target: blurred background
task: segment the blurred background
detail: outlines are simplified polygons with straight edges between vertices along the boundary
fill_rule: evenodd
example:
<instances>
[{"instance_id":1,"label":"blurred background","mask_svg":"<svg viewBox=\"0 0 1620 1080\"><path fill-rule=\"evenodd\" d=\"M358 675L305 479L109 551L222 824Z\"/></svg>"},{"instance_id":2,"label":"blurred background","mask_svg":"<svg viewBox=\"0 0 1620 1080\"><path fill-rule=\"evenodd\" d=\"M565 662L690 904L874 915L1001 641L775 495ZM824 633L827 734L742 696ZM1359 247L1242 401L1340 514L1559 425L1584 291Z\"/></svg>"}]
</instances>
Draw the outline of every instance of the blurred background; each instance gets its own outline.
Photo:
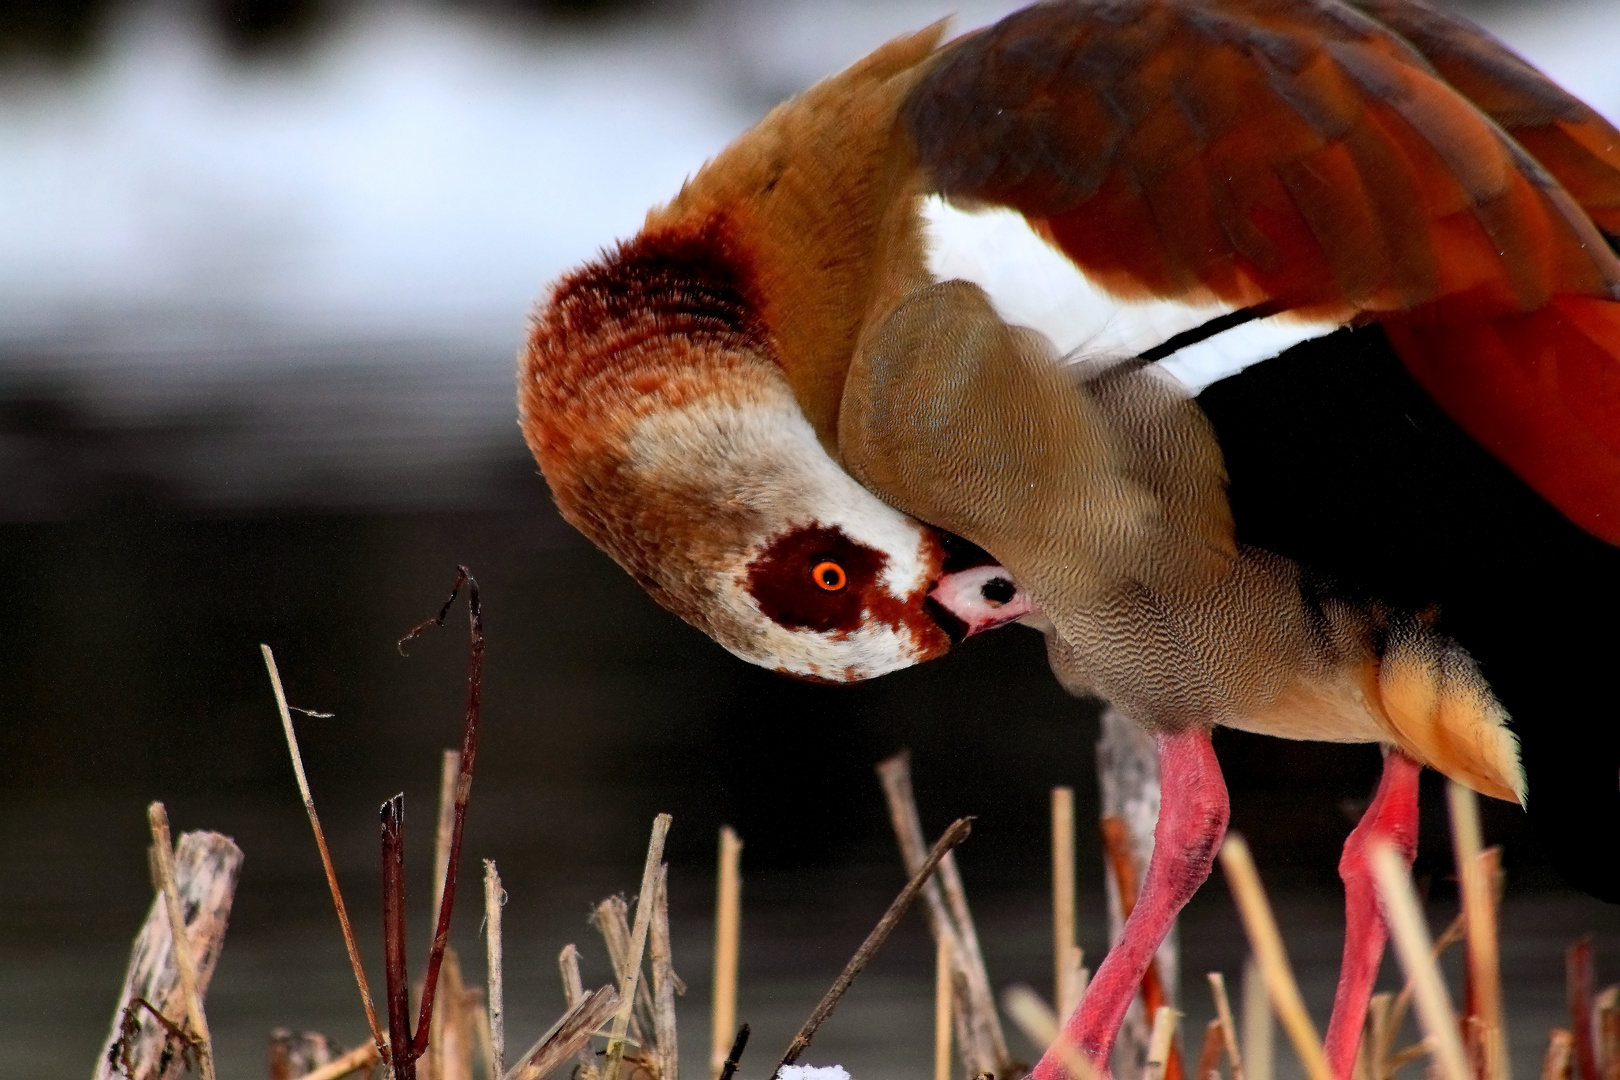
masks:
<instances>
[{"instance_id":1,"label":"blurred background","mask_svg":"<svg viewBox=\"0 0 1620 1080\"><path fill-rule=\"evenodd\" d=\"M791 683L741 664L666 614L559 520L515 428L511 364L532 302L558 273L636 228L645 210L773 104L892 36L954 12L965 29L1017 6L1003 3L564 0L362 3L339 0L8 0L0 5L0 787L0 1075L85 1076L109 1026L129 944L149 902L143 805L163 798L177 828L226 831L247 853L233 921L208 1004L224 1077L259 1077L270 1027L316 1028L351 1046L365 1031L256 646L274 645L294 704L336 715L301 721L307 763L367 956L378 958L375 808L404 788L418 918L412 963L426 941L429 849L440 749L457 741L465 646L458 621L402 658L393 642L441 601L460 561L482 582L489 638L484 734L466 855L498 859L507 885L508 1042L526 1045L561 1011L555 952L577 940L598 984L609 969L585 915L601 896L634 889L652 815L670 811L676 966L692 987L682 1011L688 1075L703 1073L716 828L729 822L745 839L741 1019L753 1022L760 1063L786 1041L903 881L872 764L909 745L926 828L980 815L960 858L996 985L1026 980L1049 993L1046 803L1052 784L1073 784L1084 822L1095 807L1095 707L1064 697L1046 672L1039 637L1016 629L975 641L945 661L844 690ZM1274 890L1310 1003L1324 1023L1340 944L1336 852L1379 771L1376 749L1288 744L1221 732L1234 813ZM1550 876L1514 808L1487 806L1486 840L1506 845L1508 1000L1520 1073L1531 1072L1562 1003L1562 947L1581 930L1598 932L1599 974L1620 972L1620 917ZM932 946L916 917L904 927L818 1038L812 1061L845 1063L858 1080L929 1075ZM1620 8L1611 0L1466 7L1575 94L1620 120ZM1190 1032L1208 1015L1195 976L1216 967L1235 977L1245 946L1218 879L1190 907L1183 938ZM1441 790L1427 787L1419 873L1439 922L1456 910ZM1097 839L1081 828L1082 942L1094 963L1106 944ZM477 917L466 904L455 937L478 979Z\"/></svg>"}]
</instances>

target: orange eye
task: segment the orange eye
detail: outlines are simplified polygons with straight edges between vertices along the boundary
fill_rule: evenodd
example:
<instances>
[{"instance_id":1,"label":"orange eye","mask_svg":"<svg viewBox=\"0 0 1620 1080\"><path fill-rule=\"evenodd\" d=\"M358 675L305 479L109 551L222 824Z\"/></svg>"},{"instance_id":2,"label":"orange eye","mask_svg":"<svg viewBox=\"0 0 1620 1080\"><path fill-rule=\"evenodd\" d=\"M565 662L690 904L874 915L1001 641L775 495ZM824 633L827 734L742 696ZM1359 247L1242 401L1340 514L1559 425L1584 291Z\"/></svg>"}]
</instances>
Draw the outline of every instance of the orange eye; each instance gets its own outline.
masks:
<instances>
[{"instance_id":1,"label":"orange eye","mask_svg":"<svg viewBox=\"0 0 1620 1080\"><path fill-rule=\"evenodd\" d=\"M829 561L822 561L815 566L812 571L812 576L817 585L824 590L831 592L841 590L845 585L847 580L845 572L841 566L835 562Z\"/></svg>"}]
</instances>

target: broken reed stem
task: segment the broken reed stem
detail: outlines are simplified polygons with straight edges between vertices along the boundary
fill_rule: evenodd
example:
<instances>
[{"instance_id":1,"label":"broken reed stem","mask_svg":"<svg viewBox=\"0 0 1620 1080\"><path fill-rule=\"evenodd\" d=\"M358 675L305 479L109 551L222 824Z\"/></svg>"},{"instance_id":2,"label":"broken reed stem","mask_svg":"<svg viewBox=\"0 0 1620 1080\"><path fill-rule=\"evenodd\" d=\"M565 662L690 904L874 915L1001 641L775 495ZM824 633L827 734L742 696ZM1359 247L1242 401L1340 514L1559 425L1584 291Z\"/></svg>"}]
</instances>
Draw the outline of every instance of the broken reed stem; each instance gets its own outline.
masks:
<instances>
[{"instance_id":1,"label":"broken reed stem","mask_svg":"<svg viewBox=\"0 0 1620 1080\"><path fill-rule=\"evenodd\" d=\"M1550 1032L1548 1046L1543 1059L1540 1075L1541 1080L1569 1080L1574 1037L1571 1031L1563 1029L1554 1029Z\"/></svg>"},{"instance_id":2,"label":"broken reed stem","mask_svg":"<svg viewBox=\"0 0 1620 1080\"><path fill-rule=\"evenodd\" d=\"M1073 984L1078 974L1073 956L1076 946L1076 887L1073 789L1059 785L1051 790L1053 936L1054 960L1054 999L1059 1015L1066 1017L1076 998Z\"/></svg>"},{"instance_id":3,"label":"broken reed stem","mask_svg":"<svg viewBox=\"0 0 1620 1080\"><path fill-rule=\"evenodd\" d=\"M1384 841L1373 843L1370 857L1392 939L1413 988L1413 998L1440 1076L1444 1080L1470 1080L1468 1064L1458 1032L1458 1024L1432 951L1432 945L1410 881L1410 874L1392 844Z\"/></svg>"},{"instance_id":4,"label":"broken reed stem","mask_svg":"<svg viewBox=\"0 0 1620 1080\"><path fill-rule=\"evenodd\" d=\"M1385 1080L1381 1064L1387 1057L1391 1037L1388 1033L1388 1025L1393 994L1385 992L1371 995L1353 1080Z\"/></svg>"},{"instance_id":5,"label":"broken reed stem","mask_svg":"<svg viewBox=\"0 0 1620 1080\"><path fill-rule=\"evenodd\" d=\"M192 953L190 937L180 905L175 871L174 852L166 810L162 802L152 802L147 809L153 840L151 856L154 884L166 908L171 935L171 948L192 1034L197 1039L199 1065L203 1080L215 1080L215 1068L210 1034L197 983L197 973Z\"/></svg>"},{"instance_id":6,"label":"broken reed stem","mask_svg":"<svg viewBox=\"0 0 1620 1080\"><path fill-rule=\"evenodd\" d=\"M365 1070L369 1071L380 1059L380 1053L376 1045L368 1044L351 1050L337 1059L302 1076L298 1080L338 1080L353 1073Z\"/></svg>"},{"instance_id":7,"label":"broken reed stem","mask_svg":"<svg viewBox=\"0 0 1620 1080\"><path fill-rule=\"evenodd\" d=\"M487 1010L492 1068L496 1077L504 1076L506 1069L505 1061L504 996L502 921L503 890L495 862L486 858L484 884L486 924L486 949L488 997Z\"/></svg>"},{"instance_id":8,"label":"broken reed stem","mask_svg":"<svg viewBox=\"0 0 1620 1080\"><path fill-rule=\"evenodd\" d=\"M1214 1018L1207 1023L1199 1056L1195 1080L1220 1080L1219 1066L1224 1042L1220 1019Z\"/></svg>"},{"instance_id":9,"label":"broken reed stem","mask_svg":"<svg viewBox=\"0 0 1620 1080\"><path fill-rule=\"evenodd\" d=\"M430 942L436 933L439 912L442 905L444 881L450 857L449 852L453 830L456 782L460 772L460 752L455 749L445 749L442 754L434 849L434 868L431 880L433 891L429 913L434 920L430 927ZM428 1042L426 1046L427 1074L434 1080L444 1080L446 1065L442 1052L447 1042L445 1027L447 1009L438 1009L430 1021Z\"/></svg>"},{"instance_id":10,"label":"broken reed stem","mask_svg":"<svg viewBox=\"0 0 1620 1080\"><path fill-rule=\"evenodd\" d=\"M1168 1006L1160 1006L1155 1011L1149 1042L1149 1050L1143 1073L1143 1080L1164 1080L1172 1051L1172 1045L1180 1013Z\"/></svg>"},{"instance_id":11,"label":"broken reed stem","mask_svg":"<svg viewBox=\"0 0 1620 1080\"><path fill-rule=\"evenodd\" d=\"M464 714L462 744L459 755L459 771L454 790L453 823L442 880L436 927L429 955L415 1037L412 1044L413 1053L418 1057L426 1050L430 1034L434 1000L453 910L459 860L465 829L465 820L476 758L481 710L482 670L485 645L478 585L465 566L458 566L456 579L449 596L436 616L422 622L408 632L397 644L400 649L433 627L442 626L463 585L467 588L469 623L469 643L466 705Z\"/></svg>"},{"instance_id":12,"label":"broken reed stem","mask_svg":"<svg viewBox=\"0 0 1620 1080\"><path fill-rule=\"evenodd\" d=\"M660 863L655 886L655 900L649 932L649 963L653 1005L652 1024L660 1080L678 1080L679 1060L675 1001L677 981L672 964L672 950L668 906L668 865Z\"/></svg>"},{"instance_id":13,"label":"broken reed stem","mask_svg":"<svg viewBox=\"0 0 1620 1080\"><path fill-rule=\"evenodd\" d=\"M745 1049L750 1037L751 1031L750 1026L745 1023L740 1026L732 1043L727 1056L722 1065L718 1080L733 1080L740 1063L740 1058Z\"/></svg>"},{"instance_id":14,"label":"broken reed stem","mask_svg":"<svg viewBox=\"0 0 1620 1080\"><path fill-rule=\"evenodd\" d=\"M710 1075L717 1080L727 1060L736 1021L736 1004L740 933L740 857L743 842L728 825L720 829L714 953Z\"/></svg>"},{"instance_id":15,"label":"broken reed stem","mask_svg":"<svg viewBox=\"0 0 1620 1080\"><path fill-rule=\"evenodd\" d=\"M1466 921L1470 994L1483 1027L1484 1077L1488 1080L1508 1080L1510 1063L1502 1008L1496 908L1493 883L1488 878L1482 848L1476 793L1452 780L1447 784L1455 859L1462 895L1462 907Z\"/></svg>"},{"instance_id":16,"label":"broken reed stem","mask_svg":"<svg viewBox=\"0 0 1620 1080\"><path fill-rule=\"evenodd\" d=\"M585 997L579 967L579 954L577 949L571 942L560 951L558 959L559 969L563 985L566 1006L571 1010ZM583 1079L595 1076L595 1059L588 1044L579 1051L579 1066L578 1075Z\"/></svg>"},{"instance_id":17,"label":"broken reed stem","mask_svg":"<svg viewBox=\"0 0 1620 1080\"><path fill-rule=\"evenodd\" d=\"M578 1054L582 1060L589 1057L589 1042L600 1026L612 1016L619 1004L617 992L610 984L581 997L544 1035L523 1054L501 1080L539 1080L560 1066L568 1057Z\"/></svg>"},{"instance_id":18,"label":"broken reed stem","mask_svg":"<svg viewBox=\"0 0 1620 1080\"><path fill-rule=\"evenodd\" d=\"M1066 1037L1055 1014L1035 992L1027 987L1015 985L1005 990L1002 1003L1005 1010L1028 1039L1048 1053L1054 1054L1073 1080L1102 1080L1102 1075L1076 1046Z\"/></svg>"},{"instance_id":19,"label":"broken reed stem","mask_svg":"<svg viewBox=\"0 0 1620 1080\"><path fill-rule=\"evenodd\" d=\"M665 841L672 819L669 814L659 814L654 821L641 880L627 966L619 992L620 1001L612 1021L603 1072L603 1080L618 1080L625 1044L625 1038L632 1012L655 899L656 877L661 861Z\"/></svg>"},{"instance_id":20,"label":"broken reed stem","mask_svg":"<svg viewBox=\"0 0 1620 1080\"><path fill-rule=\"evenodd\" d=\"M376 1050L381 1056L388 1046L383 1035L326 840L313 801L283 686L272 650L266 643L260 645L280 715L300 793L313 831L343 935L346 948Z\"/></svg>"},{"instance_id":21,"label":"broken reed stem","mask_svg":"<svg viewBox=\"0 0 1620 1080\"><path fill-rule=\"evenodd\" d=\"M1271 910L1246 843L1240 835L1233 833L1228 836L1220 851L1220 860L1240 913L1272 1005L1288 1033L1309 1080L1335 1080L1320 1040L1302 1000Z\"/></svg>"},{"instance_id":22,"label":"broken reed stem","mask_svg":"<svg viewBox=\"0 0 1620 1080\"><path fill-rule=\"evenodd\" d=\"M1273 1013L1263 974L1257 959L1251 954L1245 962L1241 990L1243 1005L1242 1028L1242 1050L1245 1080L1273 1080L1273 1068L1275 1047Z\"/></svg>"},{"instance_id":23,"label":"broken reed stem","mask_svg":"<svg viewBox=\"0 0 1620 1080\"><path fill-rule=\"evenodd\" d=\"M1237 1037L1237 1033L1223 976L1220 972L1210 972L1207 976L1216 1013L1215 1021L1219 1026L1221 1037L1231 1070L1231 1080L1244 1080L1244 1071ZM1207 1080L1201 1074L1196 1080Z\"/></svg>"},{"instance_id":24,"label":"broken reed stem","mask_svg":"<svg viewBox=\"0 0 1620 1080\"><path fill-rule=\"evenodd\" d=\"M952 973L953 958L949 939L941 934L936 940L936 952L934 1030L934 1080L950 1080L951 1064L951 1039L953 992Z\"/></svg>"},{"instance_id":25,"label":"broken reed stem","mask_svg":"<svg viewBox=\"0 0 1620 1080\"><path fill-rule=\"evenodd\" d=\"M898 895L825 994L799 1031L770 1076L770 1080L777 1080L783 1068L793 1064L808 1046L818 1028L832 1013L838 1002L908 910L925 884L953 848L971 833L972 817L963 817L954 822L936 842L921 866Z\"/></svg>"},{"instance_id":26,"label":"broken reed stem","mask_svg":"<svg viewBox=\"0 0 1620 1080\"><path fill-rule=\"evenodd\" d=\"M1600 1075L1605 1080L1620 1080L1620 986L1610 986L1597 996L1594 1003L1594 1023L1597 1048L1597 1063Z\"/></svg>"}]
</instances>

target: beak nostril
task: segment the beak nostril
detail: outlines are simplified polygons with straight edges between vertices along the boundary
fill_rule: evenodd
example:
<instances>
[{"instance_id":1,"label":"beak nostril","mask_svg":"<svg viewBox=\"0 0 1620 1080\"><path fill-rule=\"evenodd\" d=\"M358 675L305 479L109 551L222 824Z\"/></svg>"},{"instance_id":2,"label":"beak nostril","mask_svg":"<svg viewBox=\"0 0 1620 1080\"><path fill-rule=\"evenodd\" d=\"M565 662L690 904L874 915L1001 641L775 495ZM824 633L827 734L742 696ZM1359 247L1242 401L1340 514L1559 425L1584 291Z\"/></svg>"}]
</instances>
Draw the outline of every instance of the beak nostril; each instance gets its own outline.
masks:
<instances>
[{"instance_id":1,"label":"beak nostril","mask_svg":"<svg viewBox=\"0 0 1620 1080\"><path fill-rule=\"evenodd\" d=\"M994 606L1001 606L1013 599L1017 592L1016 586L1009 579L1002 577L996 577L985 582L981 588L981 596L988 603Z\"/></svg>"}]
</instances>

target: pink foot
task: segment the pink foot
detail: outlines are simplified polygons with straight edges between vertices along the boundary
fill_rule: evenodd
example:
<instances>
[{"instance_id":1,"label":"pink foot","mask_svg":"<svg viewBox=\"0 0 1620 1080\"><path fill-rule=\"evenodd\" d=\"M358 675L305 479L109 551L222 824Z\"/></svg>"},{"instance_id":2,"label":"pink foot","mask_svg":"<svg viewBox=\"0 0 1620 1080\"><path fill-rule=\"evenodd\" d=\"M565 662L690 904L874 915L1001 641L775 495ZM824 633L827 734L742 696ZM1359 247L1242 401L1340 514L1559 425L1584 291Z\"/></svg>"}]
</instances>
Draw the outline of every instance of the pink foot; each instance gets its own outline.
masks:
<instances>
[{"instance_id":1,"label":"pink foot","mask_svg":"<svg viewBox=\"0 0 1620 1080\"><path fill-rule=\"evenodd\" d=\"M1121 939L1097 969L1081 1005L1064 1029L1065 1036L1106 1076L1111 1048L1130 1004L1157 949L1178 913L1208 876L1228 823L1229 810L1226 788L1207 731L1197 731L1156 738L1160 771L1161 805L1153 853L1135 909L1126 922ZM1068 1075L1056 1055L1048 1051L1032 1073L1033 1080L1067 1080Z\"/></svg>"},{"instance_id":2,"label":"pink foot","mask_svg":"<svg viewBox=\"0 0 1620 1080\"><path fill-rule=\"evenodd\" d=\"M1409 868L1416 853L1418 817L1418 784L1422 766L1398 750L1386 751L1383 773L1373 800L1345 843L1339 869L1346 891L1346 934L1341 971L1325 1044L1325 1052L1336 1076L1343 1080L1351 1078L1372 990L1388 936L1367 854L1374 839L1393 841Z\"/></svg>"}]
</instances>

